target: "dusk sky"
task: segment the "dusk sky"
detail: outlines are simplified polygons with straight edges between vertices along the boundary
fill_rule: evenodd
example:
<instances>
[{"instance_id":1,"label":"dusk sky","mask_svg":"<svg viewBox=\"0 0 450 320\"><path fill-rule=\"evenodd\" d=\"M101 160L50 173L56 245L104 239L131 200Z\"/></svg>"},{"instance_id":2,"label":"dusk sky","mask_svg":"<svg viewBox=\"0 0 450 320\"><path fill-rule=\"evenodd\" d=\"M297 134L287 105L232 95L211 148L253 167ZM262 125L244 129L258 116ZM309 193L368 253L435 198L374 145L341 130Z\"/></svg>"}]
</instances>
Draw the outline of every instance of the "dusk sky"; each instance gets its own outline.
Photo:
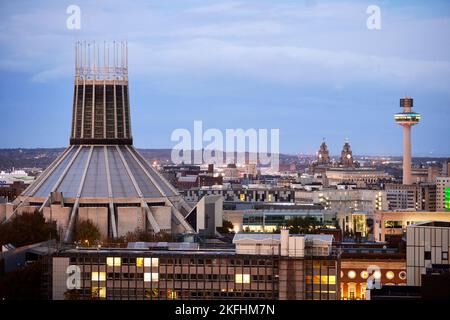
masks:
<instances>
[{"instance_id":1,"label":"dusk sky","mask_svg":"<svg viewBox=\"0 0 450 320\"><path fill-rule=\"evenodd\" d=\"M124 1L33 1L0 1L0 148L64 147L68 145L71 121L74 65L74 42L78 40L105 41L128 40L131 114L134 145L140 148L171 148L177 143L170 141L171 132L179 127L193 131L193 120L202 120L205 129L249 128L280 129L280 151L286 153L315 153L324 137L332 154L338 154L347 137L355 154L384 155L400 155L402 151L402 128L394 123L393 114L401 111L398 100L405 95L414 97L414 111L421 113L423 121L412 129L413 156L450 155L450 1L319 1L309 0L287 1L200 1L196 0ZM72 4L81 7L81 30L70 30L66 27L67 7ZM366 25L368 5L378 5L381 10L381 30L369 30Z\"/></svg>"}]
</instances>

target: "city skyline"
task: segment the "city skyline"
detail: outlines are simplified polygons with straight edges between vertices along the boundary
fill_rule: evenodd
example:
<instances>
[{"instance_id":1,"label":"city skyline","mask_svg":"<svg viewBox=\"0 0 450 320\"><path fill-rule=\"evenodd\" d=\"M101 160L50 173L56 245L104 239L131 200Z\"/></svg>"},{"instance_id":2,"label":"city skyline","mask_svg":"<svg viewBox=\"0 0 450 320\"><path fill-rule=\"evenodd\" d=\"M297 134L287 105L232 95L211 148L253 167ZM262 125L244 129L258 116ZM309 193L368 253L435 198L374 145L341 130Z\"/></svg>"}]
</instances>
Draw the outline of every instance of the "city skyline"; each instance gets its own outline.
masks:
<instances>
[{"instance_id":1,"label":"city skyline","mask_svg":"<svg viewBox=\"0 0 450 320\"><path fill-rule=\"evenodd\" d=\"M194 120L203 120L206 128L269 128L280 128L280 152L287 154L315 154L324 136L331 154L338 155L347 137L356 155L402 155L402 130L392 122L393 115L400 111L398 99L406 95L413 97L423 119L412 134L412 156L449 156L450 152L447 139L450 116L445 108L450 102L446 85L450 79L450 56L448 44L439 40L448 38L450 19L450 5L436 0L433 7L418 3L381 3L382 30L367 30L366 25L368 3L352 1L341 4L324 1L283 2L275 4L265 1L229 2L173 2L169 8L161 4L140 2L126 5L133 19L121 14L124 4L113 2L100 6L81 1L81 30L66 30L66 6L48 2L38 8L31 2L24 6L2 3L0 69L3 74L0 107L4 120L0 133L9 138L2 140L1 148L62 147L69 141L72 71L74 41L82 39L102 41L113 38L127 40L129 45L133 134L136 146L140 148L171 148L176 144L170 141L171 131L180 128L192 129ZM123 22L119 27L110 22L119 20ZM355 121L356 116L363 117L365 121ZM21 123L26 129L16 128Z\"/></svg>"}]
</instances>

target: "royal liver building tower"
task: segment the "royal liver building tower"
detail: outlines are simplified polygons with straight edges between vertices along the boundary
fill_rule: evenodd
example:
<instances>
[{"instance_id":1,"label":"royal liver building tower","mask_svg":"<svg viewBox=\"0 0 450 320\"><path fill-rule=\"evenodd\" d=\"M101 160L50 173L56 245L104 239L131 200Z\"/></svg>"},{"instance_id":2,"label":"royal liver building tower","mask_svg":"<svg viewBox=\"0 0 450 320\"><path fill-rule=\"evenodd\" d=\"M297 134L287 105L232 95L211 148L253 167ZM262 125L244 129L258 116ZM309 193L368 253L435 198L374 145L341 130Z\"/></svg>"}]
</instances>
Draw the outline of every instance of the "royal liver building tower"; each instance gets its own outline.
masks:
<instances>
[{"instance_id":1,"label":"royal liver building tower","mask_svg":"<svg viewBox=\"0 0 450 320\"><path fill-rule=\"evenodd\" d=\"M99 229L103 237L118 237L138 229L156 232L189 233L194 231L184 218L191 209L178 193L139 153L133 146L130 116L130 105L128 79L128 51L126 43L95 43L77 42L75 48L75 70L72 124L71 128L70 145L29 187L15 202L8 217L27 211L40 210L47 219L56 221L65 242L72 241L76 225L80 221L90 219Z\"/></svg>"}]
</instances>

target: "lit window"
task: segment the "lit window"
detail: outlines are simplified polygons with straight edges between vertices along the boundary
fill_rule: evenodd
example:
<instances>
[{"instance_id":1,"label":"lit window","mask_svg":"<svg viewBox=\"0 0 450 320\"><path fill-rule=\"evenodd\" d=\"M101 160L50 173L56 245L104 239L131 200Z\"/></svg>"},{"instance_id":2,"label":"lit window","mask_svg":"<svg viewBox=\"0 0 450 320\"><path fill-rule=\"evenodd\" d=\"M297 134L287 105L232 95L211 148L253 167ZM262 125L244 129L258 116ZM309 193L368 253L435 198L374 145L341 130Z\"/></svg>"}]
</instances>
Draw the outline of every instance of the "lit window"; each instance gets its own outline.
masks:
<instances>
[{"instance_id":1,"label":"lit window","mask_svg":"<svg viewBox=\"0 0 450 320\"><path fill-rule=\"evenodd\" d=\"M340 273L341 278L345 277L344 276L344 274L342 270Z\"/></svg>"},{"instance_id":2,"label":"lit window","mask_svg":"<svg viewBox=\"0 0 450 320\"><path fill-rule=\"evenodd\" d=\"M360 274L361 278L363 279L367 279L368 277L368 272L366 271L362 271Z\"/></svg>"},{"instance_id":3,"label":"lit window","mask_svg":"<svg viewBox=\"0 0 450 320\"><path fill-rule=\"evenodd\" d=\"M149 267L158 267L159 263L159 258L145 258L139 257L141 258L137 258L136 263L137 267L144 267L142 266Z\"/></svg>"},{"instance_id":4,"label":"lit window","mask_svg":"<svg viewBox=\"0 0 450 320\"><path fill-rule=\"evenodd\" d=\"M313 285L314 284L336 284L336 277L334 276L322 276L317 275L313 276L306 276L306 282L310 284L312 280Z\"/></svg>"},{"instance_id":5,"label":"lit window","mask_svg":"<svg viewBox=\"0 0 450 320\"><path fill-rule=\"evenodd\" d=\"M91 292L93 298L106 298L106 287L92 287Z\"/></svg>"},{"instance_id":6,"label":"lit window","mask_svg":"<svg viewBox=\"0 0 450 320\"><path fill-rule=\"evenodd\" d=\"M407 275L405 271L401 271L399 274L399 278L403 280L405 280Z\"/></svg>"},{"instance_id":7,"label":"lit window","mask_svg":"<svg viewBox=\"0 0 450 320\"><path fill-rule=\"evenodd\" d=\"M107 266L121 266L121 258L119 257L107 257Z\"/></svg>"},{"instance_id":8,"label":"lit window","mask_svg":"<svg viewBox=\"0 0 450 320\"><path fill-rule=\"evenodd\" d=\"M356 276L356 272L352 270L351 269L348 273L348 277L351 279L354 279Z\"/></svg>"},{"instance_id":9,"label":"lit window","mask_svg":"<svg viewBox=\"0 0 450 320\"><path fill-rule=\"evenodd\" d=\"M394 274L392 271L388 271L387 273L386 271L386 278L390 280L394 278L395 275Z\"/></svg>"},{"instance_id":10,"label":"lit window","mask_svg":"<svg viewBox=\"0 0 450 320\"><path fill-rule=\"evenodd\" d=\"M235 282L238 283L249 284L250 282L250 274L236 274L235 277Z\"/></svg>"},{"instance_id":11,"label":"lit window","mask_svg":"<svg viewBox=\"0 0 450 320\"><path fill-rule=\"evenodd\" d=\"M159 258L137 258L136 263L138 267L143 267L141 266L150 267L158 267L159 263Z\"/></svg>"},{"instance_id":12,"label":"lit window","mask_svg":"<svg viewBox=\"0 0 450 320\"><path fill-rule=\"evenodd\" d=\"M157 282L159 279L159 274L157 273L144 273L144 282Z\"/></svg>"},{"instance_id":13,"label":"lit window","mask_svg":"<svg viewBox=\"0 0 450 320\"><path fill-rule=\"evenodd\" d=\"M245 201L245 194L240 194L240 199L241 201Z\"/></svg>"},{"instance_id":14,"label":"lit window","mask_svg":"<svg viewBox=\"0 0 450 320\"><path fill-rule=\"evenodd\" d=\"M105 281L106 279L106 273L104 272L92 272L91 275L91 280L94 281Z\"/></svg>"}]
</instances>

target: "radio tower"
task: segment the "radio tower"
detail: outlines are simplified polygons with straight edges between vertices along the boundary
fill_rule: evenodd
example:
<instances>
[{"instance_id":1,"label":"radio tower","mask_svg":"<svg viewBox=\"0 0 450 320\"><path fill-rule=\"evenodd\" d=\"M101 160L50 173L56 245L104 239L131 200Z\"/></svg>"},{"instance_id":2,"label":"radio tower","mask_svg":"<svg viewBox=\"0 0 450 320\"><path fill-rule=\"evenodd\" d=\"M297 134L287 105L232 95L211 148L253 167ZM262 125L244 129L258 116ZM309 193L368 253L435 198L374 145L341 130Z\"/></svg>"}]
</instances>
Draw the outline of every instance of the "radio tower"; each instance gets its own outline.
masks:
<instances>
[{"instance_id":1,"label":"radio tower","mask_svg":"<svg viewBox=\"0 0 450 320\"><path fill-rule=\"evenodd\" d=\"M411 127L419 122L421 117L419 113L412 112L413 103L413 99L409 97L405 97L400 99L400 107L403 107L403 112L395 114L395 120L399 125L403 126L403 184L408 185L412 184L411 167Z\"/></svg>"}]
</instances>

